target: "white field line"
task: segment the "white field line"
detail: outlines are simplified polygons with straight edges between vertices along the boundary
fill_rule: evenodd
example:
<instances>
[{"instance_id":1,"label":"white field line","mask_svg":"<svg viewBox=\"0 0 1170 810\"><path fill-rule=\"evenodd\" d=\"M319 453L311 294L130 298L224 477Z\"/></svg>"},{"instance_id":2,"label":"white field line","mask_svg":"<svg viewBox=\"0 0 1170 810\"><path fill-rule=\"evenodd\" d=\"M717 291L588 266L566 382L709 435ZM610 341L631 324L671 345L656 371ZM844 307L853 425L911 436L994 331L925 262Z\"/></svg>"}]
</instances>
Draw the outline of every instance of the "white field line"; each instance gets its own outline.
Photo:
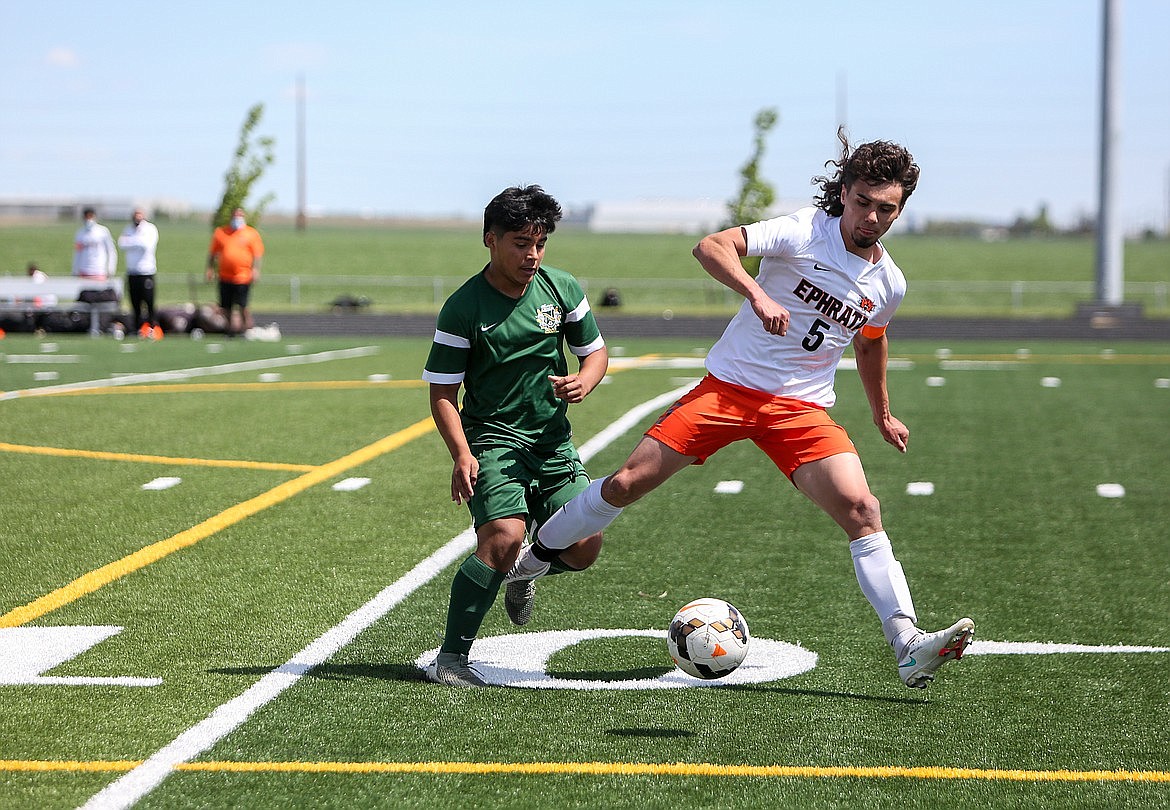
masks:
<instances>
[{"instance_id":1,"label":"white field line","mask_svg":"<svg viewBox=\"0 0 1170 810\"><path fill-rule=\"evenodd\" d=\"M254 712L273 700L316 666L322 663L354 639L357 635L452 563L464 556L475 544L474 531L468 528L379 594L308 645L283 665L265 675L245 692L215 709L207 718L184 732L145 761L96 794L85 804L84 808L125 808L132 805L159 785L178 765L196 757L237 728Z\"/></svg>"},{"instance_id":2,"label":"white field line","mask_svg":"<svg viewBox=\"0 0 1170 810\"><path fill-rule=\"evenodd\" d=\"M317 363L366 356L377 353L379 349L375 346L365 346L303 355L295 355L193 368L144 373L18 390L0 393L0 400L47 395L154 382L183 380L252 370Z\"/></svg>"},{"instance_id":3,"label":"white field line","mask_svg":"<svg viewBox=\"0 0 1170 810\"><path fill-rule=\"evenodd\" d=\"M281 666L265 675L244 693L218 707L204 720L188 729L145 761L94 795L83 807L92 810L129 807L148 794L172 773L175 767L197 757L240 726L256 711L272 701L315 667L325 662L366 629L451 564L466 555L475 545L475 532L468 528L306 647ZM687 385L638 405L578 449L583 463L652 413L672 403L694 385Z\"/></svg>"},{"instance_id":4,"label":"white field line","mask_svg":"<svg viewBox=\"0 0 1170 810\"><path fill-rule=\"evenodd\" d=\"M617 438L634 427L647 416L672 404L696 384L692 382L636 406L595 436L581 445L578 449L582 462L586 463L597 453L604 449Z\"/></svg>"},{"instance_id":5,"label":"white field line","mask_svg":"<svg viewBox=\"0 0 1170 810\"><path fill-rule=\"evenodd\" d=\"M1026 655L1051 654L1106 654L1129 653L1161 653L1170 652L1170 647L1130 645L1089 645L1069 643L1038 642L987 641L975 639L965 652L969 655L1007 655L1011 654Z\"/></svg>"}]
</instances>

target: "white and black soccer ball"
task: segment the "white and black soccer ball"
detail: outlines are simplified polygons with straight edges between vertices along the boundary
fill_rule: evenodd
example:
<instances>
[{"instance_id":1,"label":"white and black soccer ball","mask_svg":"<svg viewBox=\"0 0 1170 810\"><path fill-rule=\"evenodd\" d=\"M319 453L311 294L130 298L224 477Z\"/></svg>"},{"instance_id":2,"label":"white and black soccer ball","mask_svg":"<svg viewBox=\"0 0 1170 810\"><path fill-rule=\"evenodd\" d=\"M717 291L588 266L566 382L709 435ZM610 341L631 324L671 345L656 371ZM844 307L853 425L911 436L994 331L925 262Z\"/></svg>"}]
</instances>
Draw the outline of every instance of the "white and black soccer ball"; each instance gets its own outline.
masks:
<instances>
[{"instance_id":1,"label":"white and black soccer ball","mask_svg":"<svg viewBox=\"0 0 1170 810\"><path fill-rule=\"evenodd\" d=\"M688 603L679 610L672 620L667 633L667 647L669 655L679 669L697 678L716 679L728 675L741 665L747 656L750 640L748 625L742 614L728 602L717 598L702 598Z\"/></svg>"}]
</instances>

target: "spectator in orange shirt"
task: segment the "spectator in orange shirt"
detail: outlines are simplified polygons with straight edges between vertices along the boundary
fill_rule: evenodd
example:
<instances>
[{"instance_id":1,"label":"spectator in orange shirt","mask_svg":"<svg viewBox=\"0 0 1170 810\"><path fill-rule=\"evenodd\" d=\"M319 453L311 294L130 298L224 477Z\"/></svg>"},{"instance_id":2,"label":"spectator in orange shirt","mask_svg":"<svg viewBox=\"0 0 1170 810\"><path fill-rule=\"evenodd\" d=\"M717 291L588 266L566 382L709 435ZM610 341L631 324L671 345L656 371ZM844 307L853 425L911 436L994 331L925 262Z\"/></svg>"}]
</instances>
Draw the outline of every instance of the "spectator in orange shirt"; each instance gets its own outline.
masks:
<instances>
[{"instance_id":1,"label":"spectator in orange shirt","mask_svg":"<svg viewBox=\"0 0 1170 810\"><path fill-rule=\"evenodd\" d=\"M264 253L263 241L257 231L246 224L246 216L243 208L236 208L228 225L217 228L212 237L206 272L207 281L213 280L218 270L220 307L227 324L226 331L229 336L241 334L253 325L249 305L250 288L253 282L259 279L261 260Z\"/></svg>"}]
</instances>

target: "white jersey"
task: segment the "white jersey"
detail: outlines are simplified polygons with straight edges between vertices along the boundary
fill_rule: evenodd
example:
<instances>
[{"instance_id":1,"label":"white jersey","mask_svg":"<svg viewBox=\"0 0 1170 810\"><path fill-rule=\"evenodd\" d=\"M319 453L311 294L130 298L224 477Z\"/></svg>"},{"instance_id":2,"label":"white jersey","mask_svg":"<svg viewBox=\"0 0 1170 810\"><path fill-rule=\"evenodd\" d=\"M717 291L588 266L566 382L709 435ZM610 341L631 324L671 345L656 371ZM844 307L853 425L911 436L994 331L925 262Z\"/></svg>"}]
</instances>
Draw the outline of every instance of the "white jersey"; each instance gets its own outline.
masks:
<instances>
[{"instance_id":1,"label":"white jersey","mask_svg":"<svg viewBox=\"0 0 1170 810\"><path fill-rule=\"evenodd\" d=\"M767 295L791 313L786 336L768 334L748 302L744 302L706 358L706 369L720 380L778 396L801 400L826 408L835 404L834 379L838 364L857 331L864 327L885 328L907 291L904 277L883 246L881 259L875 264L847 251L840 230L840 217L831 217L820 208L808 207L789 215L744 226L748 256L763 256L757 281Z\"/></svg>"},{"instance_id":2,"label":"white jersey","mask_svg":"<svg viewBox=\"0 0 1170 810\"><path fill-rule=\"evenodd\" d=\"M127 275L154 275L156 271L156 251L158 240L158 231L155 225L143 219L137 226L132 223L128 224L118 239L118 245L125 254Z\"/></svg>"},{"instance_id":3,"label":"white jersey","mask_svg":"<svg viewBox=\"0 0 1170 810\"><path fill-rule=\"evenodd\" d=\"M103 279L116 275L117 253L110 231L103 225L96 223L90 223L79 229L74 237L74 253L72 267L72 275L89 278Z\"/></svg>"}]
</instances>

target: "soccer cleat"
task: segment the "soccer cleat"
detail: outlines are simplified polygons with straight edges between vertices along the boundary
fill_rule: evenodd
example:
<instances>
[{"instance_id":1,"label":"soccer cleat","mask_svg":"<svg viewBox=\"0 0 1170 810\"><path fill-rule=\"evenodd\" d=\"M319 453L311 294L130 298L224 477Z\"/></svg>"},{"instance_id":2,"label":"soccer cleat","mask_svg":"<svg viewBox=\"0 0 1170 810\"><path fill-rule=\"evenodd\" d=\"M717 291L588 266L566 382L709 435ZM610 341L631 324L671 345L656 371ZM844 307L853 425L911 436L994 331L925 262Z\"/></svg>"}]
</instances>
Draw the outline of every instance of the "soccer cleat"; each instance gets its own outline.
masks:
<instances>
[{"instance_id":1,"label":"soccer cleat","mask_svg":"<svg viewBox=\"0 0 1170 810\"><path fill-rule=\"evenodd\" d=\"M462 688L472 688L489 686L469 664L467 655L455 653L445 653L439 652L435 660L425 669L425 677L431 682L451 687Z\"/></svg>"},{"instance_id":2,"label":"soccer cleat","mask_svg":"<svg viewBox=\"0 0 1170 810\"><path fill-rule=\"evenodd\" d=\"M912 688L926 688L930 682L934 680L934 673L947 661L961 659L974 634L974 622L969 618L963 618L947 629L932 633L922 633L909 644L898 663L899 676L905 685Z\"/></svg>"},{"instance_id":3,"label":"soccer cleat","mask_svg":"<svg viewBox=\"0 0 1170 810\"><path fill-rule=\"evenodd\" d=\"M519 581L535 579L547 573L551 564L537 559L533 553L531 545L526 545L516 561L505 577L504 582L510 584Z\"/></svg>"},{"instance_id":4,"label":"soccer cleat","mask_svg":"<svg viewBox=\"0 0 1170 810\"><path fill-rule=\"evenodd\" d=\"M536 589L535 581L531 579L525 580L516 580L507 584L505 591L504 605L509 618L514 625L523 626L530 621L533 611Z\"/></svg>"}]
</instances>

